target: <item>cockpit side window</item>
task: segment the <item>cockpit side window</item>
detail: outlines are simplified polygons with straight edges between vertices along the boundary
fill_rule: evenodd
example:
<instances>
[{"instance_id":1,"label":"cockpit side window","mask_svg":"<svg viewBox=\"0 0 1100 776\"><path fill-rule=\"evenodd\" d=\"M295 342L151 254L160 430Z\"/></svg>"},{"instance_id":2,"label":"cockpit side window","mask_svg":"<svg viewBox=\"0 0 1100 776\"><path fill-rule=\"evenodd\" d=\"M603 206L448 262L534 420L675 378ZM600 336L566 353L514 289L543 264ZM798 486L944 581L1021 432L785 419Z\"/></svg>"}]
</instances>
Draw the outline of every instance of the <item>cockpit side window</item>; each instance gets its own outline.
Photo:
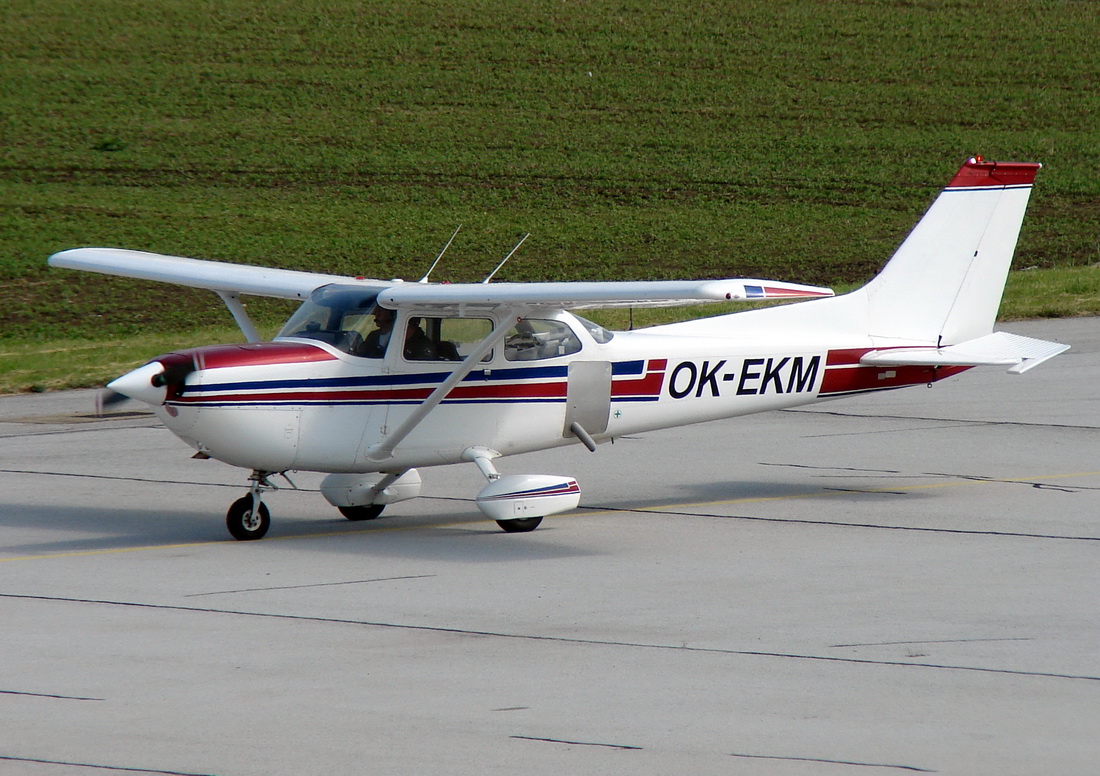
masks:
<instances>
[{"instance_id":1,"label":"cockpit side window","mask_svg":"<svg viewBox=\"0 0 1100 776\"><path fill-rule=\"evenodd\" d=\"M509 361L525 361L549 359L576 353L581 350L581 342L574 332L563 322L554 320L522 319L505 335L504 346L505 359Z\"/></svg>"}]
</instances>

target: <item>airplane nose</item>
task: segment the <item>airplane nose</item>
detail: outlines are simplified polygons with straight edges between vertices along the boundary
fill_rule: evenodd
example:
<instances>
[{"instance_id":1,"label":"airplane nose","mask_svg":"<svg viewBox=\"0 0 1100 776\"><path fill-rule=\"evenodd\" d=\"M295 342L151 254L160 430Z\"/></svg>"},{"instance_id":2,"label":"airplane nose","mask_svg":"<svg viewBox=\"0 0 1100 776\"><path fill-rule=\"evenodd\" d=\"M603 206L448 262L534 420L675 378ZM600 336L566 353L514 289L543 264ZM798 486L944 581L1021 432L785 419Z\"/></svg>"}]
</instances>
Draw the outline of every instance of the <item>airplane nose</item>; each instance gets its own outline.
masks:
<instances>
[{"instance_id":1,"label":"airplane nose","mask_svg":"<svg viewBox=\"0 0 1100 776\"><path fill-rule=\"evenodd\" d=\"M167 389L165 381L157 378L165 372L165 365L158 361L153 361L126 374L114 380L107 385L107 389L135 400L154 406L164 405L167 395Z\"/></svg>"}]
</instances>

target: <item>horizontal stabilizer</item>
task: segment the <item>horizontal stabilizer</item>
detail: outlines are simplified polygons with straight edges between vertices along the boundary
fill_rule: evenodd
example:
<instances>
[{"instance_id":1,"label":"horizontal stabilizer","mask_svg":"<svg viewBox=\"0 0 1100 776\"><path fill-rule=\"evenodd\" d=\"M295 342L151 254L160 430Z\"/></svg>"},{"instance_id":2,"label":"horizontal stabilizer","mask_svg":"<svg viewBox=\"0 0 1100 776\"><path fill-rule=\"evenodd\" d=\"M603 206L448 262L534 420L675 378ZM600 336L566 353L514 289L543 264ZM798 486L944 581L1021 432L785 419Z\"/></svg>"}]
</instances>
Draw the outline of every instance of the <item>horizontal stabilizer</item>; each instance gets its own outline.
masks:
<instances>
[{"instance_id":1,"label":"horizontal stabilizer","mask_svg":"<svg viewBox=\"0 0 1100 776\"><path fill-rule=\"evenodd\" d=\"M1005 332L995 332L985 336L957 344L938 348L934 347L914 348L908 347L870 351L861 357L860 362L867 365L884 366L928 365L947 366L1009 365L1011 374L1020 374L1069 349L1069 345L1030 338Z\"/></svg>"}]
</instances>

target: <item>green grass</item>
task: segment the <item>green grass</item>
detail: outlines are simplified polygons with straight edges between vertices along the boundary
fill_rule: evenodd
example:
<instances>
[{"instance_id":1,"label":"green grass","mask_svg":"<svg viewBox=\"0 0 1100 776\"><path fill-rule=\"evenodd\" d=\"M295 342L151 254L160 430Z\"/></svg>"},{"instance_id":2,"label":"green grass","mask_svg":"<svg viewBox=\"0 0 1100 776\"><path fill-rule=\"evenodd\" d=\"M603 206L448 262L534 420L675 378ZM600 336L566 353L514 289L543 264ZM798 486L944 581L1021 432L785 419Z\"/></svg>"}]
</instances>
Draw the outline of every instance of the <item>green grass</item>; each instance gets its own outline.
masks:
<instances>
[{"instance_id":1,"label":"green grass","mask_svg":"<svg viewBox=\"0 0 1100 776\"><path fill-rule=\"evenodd\" d=\"M1001 319L1052 318L1100 314L1100 266L1085 267L1071 267L1046 270L1029 270L1013 273L1006 286L1001 311Z\"/></svg>"},{"instance_id":2,"label":"green grass","mask_svg":"<svg viewBox=\"0 0 1100 776\"><path fill-rule=\"evenodd\" d=\"M232 261L384 277L419 277L457 223L465 225L436 279L480 280L526 231L533 234L499 278L510 280L761 276L829 285L861 283L882 264L966 155L1044 162L1018 248L1017 268L1029 267L1030 292L1005 300L1008 315L1098 314L1100 301L1086 267L1100 261L1100 57L1090 56L1100 35L1100 17L1091 3L1053 0L867 0L693 3L556 0L543 2L295 2L84 0L5 0L0 15L0 344L7 351L68 339L80 342L166 336L195 341L192 331L226 320L211 294L47 269L44 258L56 250L83 245L106 245ZM258 312L269 324L285 314L276 304ZM55 384L27 367L29 384Z\"/></svg>"},{"instance_id":3,"label":"green grass","mask_svg":"<svg viewBox=\"0 0 1100 776\"><path fill-rule=\"evenodd\" d=\"M140 335L108 340L70 339L42 340L31 342L8 342L0 344L0 394L35 392L65 388L100 386L158 355L185 347L222 342L237 342L242 340L240 333L232 328L212 327L180 335Z\"/></svg>"}]
</instances>

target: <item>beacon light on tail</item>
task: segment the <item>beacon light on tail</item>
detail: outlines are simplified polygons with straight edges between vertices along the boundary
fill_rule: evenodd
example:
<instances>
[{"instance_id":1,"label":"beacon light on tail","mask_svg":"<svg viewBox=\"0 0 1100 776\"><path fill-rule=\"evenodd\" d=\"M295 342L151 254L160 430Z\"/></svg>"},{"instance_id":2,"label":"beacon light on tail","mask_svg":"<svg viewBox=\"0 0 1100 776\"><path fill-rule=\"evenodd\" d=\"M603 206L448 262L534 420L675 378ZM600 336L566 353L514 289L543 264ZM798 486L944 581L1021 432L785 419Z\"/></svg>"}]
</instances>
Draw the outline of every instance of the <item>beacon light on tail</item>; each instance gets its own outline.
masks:
<instances>
[{"instance_id":1,"label":"beacon light on tail","mask_svg":"<svg viewBox=\"0 0 1100 776\"><path fill-rule=\"evenodd\" d=\"M109 383L106 403L125 396L149 405L165 425L200 454L250 471L248 494L232 504L225 520L233 537L258 539L267 531L271 516L262 499L274 476L298 469L326 473L322 495L352 521L374 518L387 506L420 495L422 470L439 464L474 463L487 481L476 495L476 506L508 532L530 531L545 516L576 508L581 490L572 476L499 473L495 461L516 454L580 443L594 451L617 436L802 405L853 394L930 384L976 366L998 366L1019 374L1064 351L1068 346L992 331L1038 163L994 163L977 157L966 161L878 275L860 289L836 298L829 289L762 279L667 281L430 284L313 274L105 248L68 249L49 258L51 265L181 284L213 291L226 303L248 344L208 347L167 354ZM576 313L587 308L694 304L743 299L801 299L805 301L626 332L611 332ZM239 297L251 294L303 301L273 342L261 342Z\"/></svg>"}]
</instances>

